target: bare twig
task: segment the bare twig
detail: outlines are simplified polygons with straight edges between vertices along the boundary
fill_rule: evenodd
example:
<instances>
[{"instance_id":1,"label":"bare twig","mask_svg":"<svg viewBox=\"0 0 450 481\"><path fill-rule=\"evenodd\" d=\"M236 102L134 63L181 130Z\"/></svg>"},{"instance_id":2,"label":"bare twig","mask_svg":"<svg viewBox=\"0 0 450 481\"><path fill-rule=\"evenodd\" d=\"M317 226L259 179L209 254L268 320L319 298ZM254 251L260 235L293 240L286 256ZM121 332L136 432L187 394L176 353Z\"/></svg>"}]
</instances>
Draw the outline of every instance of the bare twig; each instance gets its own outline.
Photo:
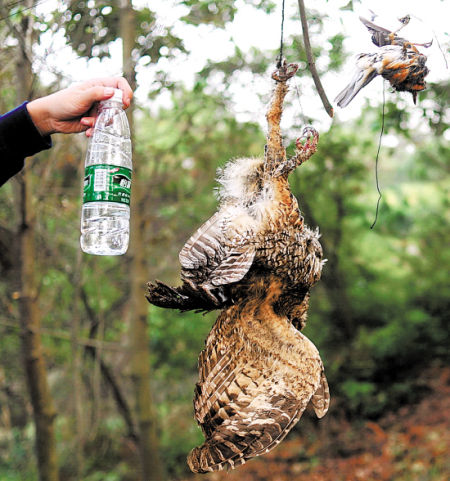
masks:
<instances>
[{"instance_id":1,"label":"bare twig","mask_svg":"<svg viewBox=\"0 0 450 481\"><path fill-rule=\"evenodd\" d=\"M329 116L332 118L334 114L333 108L327 97L317 72L309 38L308 26L306 16L306 12L303 0L298 0L298 2L301 20L305 50L306 51L309 69L313 78L315 85L324 107Z\"/></svg>"}]
</instances>

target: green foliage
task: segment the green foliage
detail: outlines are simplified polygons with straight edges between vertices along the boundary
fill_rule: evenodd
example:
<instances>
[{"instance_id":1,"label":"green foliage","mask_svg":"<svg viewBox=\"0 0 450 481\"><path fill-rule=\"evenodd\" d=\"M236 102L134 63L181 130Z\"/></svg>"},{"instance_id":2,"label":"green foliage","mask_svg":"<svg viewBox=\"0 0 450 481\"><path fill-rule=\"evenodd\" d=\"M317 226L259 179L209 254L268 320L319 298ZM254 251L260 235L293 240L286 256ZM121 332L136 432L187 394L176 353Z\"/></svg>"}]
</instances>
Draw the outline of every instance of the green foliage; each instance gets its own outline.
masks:
<instances>
[{"instance_id":1,"label":"green foliage","mask_svg":"<svg viewBox=\"0 0 450 481\"><path fill-rule=\"evenodd\" d=\"M119 37L120 16L123 15L117 2L112 2L104 0L96 2L72 1L66 1L67 9L62 12L54 12L52 21L47 23L48 30L58 25L62 25L68 42L80 56L89 58L94 57L101 58L110 56L109 47L110 43ZM148 8L142 8L136 12L136 42L134 54L139 58L143 58L145 62L155 63L162 57L172 58L175 53L184 52L183 40L173 35L171 27L160 25L154 12Z\"/></svg>"},{"instance_id":2,"label":"green foliage","mask_svg":"<svg viewBox=\"0 0 450 481\"><path fill-rule=\"evenodd\" d=\"M429 364L448 361L447 331L448 301L448 202L445 173L450 152L445 135L448 131L448 81L428 87L415 108L399 95L386 94L385 132L395 139L394 147L382 146L379 171L383 196L377 226L370 231L377 197L373 171L382 118L381 107L366 106L357 120L343 124L335 120L328 132L321 132L319 151L290 178L307 224L320 227L326 262L321 282L313 291L306 335L320 348L336 409L352 420L377 419L387 410L395 411L423 395L420 375ZM77 427L83 435L83 464L80 476L87 481L137 480L135 446L125 435L127 428L108 387L101 377L98 362L92 360L84 346L70 343L74 327L80 339L107 343L98 355L111 370L129 406L134 403L125 340L128 326L130 259L88 257L79 253L80 181L86 140L72 136L55 138L55 148L33 159L33 189L36 208L38 298L43 328L43 346L50 374L50 383L58 410L57 432L62 479L71 481L77 460L73 454ZM242 70L255 76L266 74L278 51L243 50L237 46L231 58L220 61L205 61L192 88L173 81L166 72L156 73L151 99L170 91L170 105L152 112L138 105L134 157L145 192L147 216L142 226L149 278L176 284L179 278L178 251L193 231L214 212L217 202L213 193L216 169L233 157L263 155L265 134L256 122L237 122L230 93ZM216 315L174 312L151 307L147 319L151 352L152 378L164 463L172 480L186 475L185 457L203 438L192 416L192 395L197 376L197 358ZM17 214L13 200L14 181L0 189L0 306L2 313L0 328L0 478L10 481L34 481L37 477L33 454L33 433L21 366L17 300L13 267ZM119 2L70 2L47 23L48 32L57 32L60 20L67 39L79 56L102 58L109 54L110 43L118 37ZM183 39L169 27L158 24L158 12L145 8L137 11L135 55L142 67L186 54ZM192 26L224 27L236 15L238 1L178 1L188 11L182 21ZM13 45L6 42L0 56L0 110L7 111L15 104L15 71L6 61L14 55ZM338 34L314 45L314 53L326 70L339 70L345 58L343 34ZM305 50L299 37L285 39L286 57L301 64L300 82L308 75ZM308 11L311 31L324 37L322 12ZM75 427L74 390L82 393L82 426ZM249 0L245 2L273 13L274 1ZM79 386L72 385L76 360L81 380ZM420 112L422 124L416 129L410 128ZM43 19L36 18L38 28L44 30ZM353 9L353 1L342 8ZM2 424L9 415L10 426Z\"/></svg>"},{"instance_id":3,"label":"green foliage","mask_svg":"<svg viewBox=\"0 0 450 481\"><path fill-rule=\"evenodd\" d=\"M417 374L427 365L440 359L443 363L447 358L445 313L449 312L447 299L449 254L445 248L447 198L443 188L442 172L443 160L449 156L448 145L429 139L418 141L409 130L403 138L414 139L417 154L409 158L395 150L382 150L382 187L383 195L378 224L372 232L369 227L376 199L368 168L374 160L375 142L368 142L366 135L376 138L369 127L373 118L369 109L354 132L336 125L321 139L320 150L311 160L311 165L295 179L305 211L321 228L325 255L329 260L324 269L322 282L314 293L310 319L306 333L320 345L333 393L346 399L348 415L376 417L387 410L415 400L424 393L416 384ZM403 133L405 127L395 120L390 128L394 131ZM328 299L323 295L322 288L328 291ZM333 298L340 303L333 308ZM436 176L436 172L441 172L441 181Z\"/></svg>"},{"instance_id":4,"label":"green foliage","mask_svg":"<svg viewBox=\"0 0 450 481\"><path fill-rule=\"evenodd\" d=\"M194 0L186 0L180 3L189 8L189 13L181 19L182 20L193 25L206 24L212 24L218 27L222 27L227 23L233 20L235 13L236 13L235 0L229 0L218 2L214 0L204 0L200 1Z\"/></svg>"},{"instance_id":5,"label":"green foliage","mask_svg":"<svg viewBox=\"0 0 450 481\"><path fill-rule=\"evenodd\" d=\"M422 94L420 98L421 102L424 100L425 107L421 107L424 120L426 120L437 137L441 136L450 126L447 115L448 109L448 99L450 95L450 82L446 81L438 84L433 84L428 85L426 90ZM431 107L430 104L430 99L431 101Z\"/></svg>"},{"instance_id":6,"label":"green foliage","mask_svg":"<svg viewBox=\"0 0 450 481\"><path fill-rule=\"evenodd\" d=\"M214 0L184 0L179 3L189 8L189 13L182 18L184 22L195 25L206 24L211 24L217 27L222 28L229 22L233 20L237 10L236 0L224 0L220 1ZM255 7L263 10L267 13L270 13L274 10L275 4L272 0L245 0L245 2Z\"/></svg>"},{"instance_id":7,"label":"green foliage","mask_svg":"<svg viewBox=\"0 0 450 481\"><path fill-rule=\"evenodd\" d=\"M368 407L372 406L374 394L376 390L374 383L352 379L348 379L342 383L341 390L349 404L349 409L353 412L360 413L364 412L367 413Z\"/></svg>"},{"instance_id":8,"label":"green foliage","mask_svg":"<svg viewBox=\"0 0 450 481\"><path fill-rule=\"evenodd\" d=\"M344 35L339 33L330 38L329 41L332 47L329 51L329 60L330 58L329 69L332 70L338 70L343 64L347 56L344 49L343 44L345 39Z\"/></svg>"},{"instance_id":9,"label":"green foliage","mask_svg":"<svg viewBox=\"0 0 450 481\"><path fill-rule=\"evenodd\" d=\"M20 429L14 426L5 437L6 432L2 429L0 432L2 434L0 442L0 449L5 455L0 456L0 479L7 481L34 481L37 477L36 466L32 463L33 449L33 440L34 430L29 426L25 429Z\"/></svg>"},{"instance_id":10,"label":"green foliage","mask_svg":"<svg viewBox=\"0 0 450 481\"><path fill-rule=\"evenodd\" d=\"M270 65L273 65L276 54L275 52L263 52L253 47L249 52L244 52L236 45L234 55L222 61L214 62L210 60L207 61L205 67L198 73L198 77L202 79L208 78L211 74L219 72L224 73L224 82L228 83L236 72L249 71L255 74L260 74L266 71Z\"/></svg>"}]
</instances>

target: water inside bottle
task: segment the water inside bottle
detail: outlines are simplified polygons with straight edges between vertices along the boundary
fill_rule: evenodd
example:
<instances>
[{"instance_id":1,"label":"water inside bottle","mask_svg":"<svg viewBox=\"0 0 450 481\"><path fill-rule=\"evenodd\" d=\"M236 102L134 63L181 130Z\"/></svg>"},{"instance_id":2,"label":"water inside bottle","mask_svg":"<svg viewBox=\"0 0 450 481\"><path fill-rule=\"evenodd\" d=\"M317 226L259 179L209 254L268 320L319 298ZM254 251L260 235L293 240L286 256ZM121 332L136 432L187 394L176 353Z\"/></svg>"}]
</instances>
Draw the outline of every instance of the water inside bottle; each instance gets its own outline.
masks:
<instances>
[{"instance_id":1,"label":"water inside bottle","mask_svg":"<svg viewBox=\"0 0 450 481\"><path fill-rule=\"evenodd\" d=\"M101 255L120 255L125 253L128 247L129 237L129 223L130 211L127 205L110 202L91 202L83 206L81 225L81 236L80 241L83 251L90 254Z\"/></svg>"}]
</instances>

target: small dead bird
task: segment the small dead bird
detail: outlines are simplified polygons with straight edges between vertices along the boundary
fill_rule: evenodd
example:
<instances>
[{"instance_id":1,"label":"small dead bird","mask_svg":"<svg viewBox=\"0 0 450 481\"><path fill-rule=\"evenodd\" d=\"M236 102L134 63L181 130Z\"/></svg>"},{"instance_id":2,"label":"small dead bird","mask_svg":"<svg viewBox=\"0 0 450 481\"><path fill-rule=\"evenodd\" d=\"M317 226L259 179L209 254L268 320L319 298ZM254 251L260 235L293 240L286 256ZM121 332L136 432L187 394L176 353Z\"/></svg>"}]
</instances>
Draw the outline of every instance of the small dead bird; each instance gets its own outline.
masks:
<instances>
[{"instance_id":1,"label":"small dead bird","mask_svg":"<svg viewBox=\"0 0 450 481\"><path fill-rule=\"evenodd\" d=\"M378 26L372 22L362 17L360 19L372 34L372 42L380 48L375 53L359 54L356 61L356 71L349 85L334 99L341 108L346 107L361 89L379 75L388 80L394 90L411 92L415 105L418 92L426 88L425 78L429 71L425 64L427 57L419 52L415 45L427 47L432 44L413 44L404 38L398 37L397 32L409 23L409 16L400 19L401 27L393 32Z\"/></svg>"},{"instance_id":2,"label":"small dead bird","mask_svg":"<svg viewBox=\"0 0 450 481\"><path fill-rule=\"evenodd\" d=\"M194 403L195 417L206 437L203 445L193 449L188 458L188 463L192 471L202 473L236 467L274 448L294 426L310 401L318 417L325 415L329 405L329 393L322 362L315 346L300 331L306 323L310 288L319 280L324 262L318 232L311 230L305 225L296 200L289 189L288 174L311 157L317 148L318 133L310 128L305 129L303 138L297 140L295 155L288 160L282 141L280 122L288 81L297 71L297 65L282 62L272 77L277 84L266 116L269 127L264 158L245 158L230 161L220 173L219 209L188 241L179 254L183 284L179 287L171 287L159 282L148 284L148 301L155 305L183 310L221 310L199 357L199 379L196 385Z\"/></svg>"}]
</instances>

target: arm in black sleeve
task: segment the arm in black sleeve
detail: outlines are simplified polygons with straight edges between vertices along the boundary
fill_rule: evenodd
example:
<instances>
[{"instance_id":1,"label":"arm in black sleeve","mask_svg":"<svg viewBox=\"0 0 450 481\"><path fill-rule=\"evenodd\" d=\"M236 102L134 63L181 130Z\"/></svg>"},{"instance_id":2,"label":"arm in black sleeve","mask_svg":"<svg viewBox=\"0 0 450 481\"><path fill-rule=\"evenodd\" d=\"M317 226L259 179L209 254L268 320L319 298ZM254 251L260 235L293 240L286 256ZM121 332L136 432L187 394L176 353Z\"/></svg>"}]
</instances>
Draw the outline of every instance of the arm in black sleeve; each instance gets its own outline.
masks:
<instances>
[{"instance_id":1,"label":"arm in black sleeve","mask_svg":"<svg viewBox=\"0 0 450 481\"><path fill-rule=\"evenodd\" d=\"M52 144L50 136L43 137L36 128L27 110L26 102L15 109L0 117L0 186L4 184L8 179L18 173L24 167L24 158L33 155L42 150L50 148Z\"/></svg>"}]
</instances>

